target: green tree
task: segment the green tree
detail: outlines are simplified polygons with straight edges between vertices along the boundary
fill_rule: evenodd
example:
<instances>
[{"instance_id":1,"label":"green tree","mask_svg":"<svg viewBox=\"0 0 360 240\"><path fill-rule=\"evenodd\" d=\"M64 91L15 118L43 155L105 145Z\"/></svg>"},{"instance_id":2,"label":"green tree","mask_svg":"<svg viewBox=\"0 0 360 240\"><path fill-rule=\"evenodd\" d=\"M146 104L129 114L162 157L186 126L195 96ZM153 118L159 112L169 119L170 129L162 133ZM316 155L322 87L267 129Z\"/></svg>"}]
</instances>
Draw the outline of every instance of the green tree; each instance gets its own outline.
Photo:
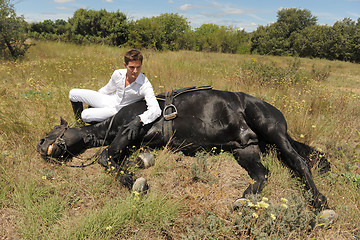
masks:
<instances>
[{"instance_id":1,"label":"green tree","mask_svg":"<svg viewBox=\"0 0 360 240\"><path fill-rule=\"evenodd\" d=\"M319 58L336 59L336 56L334 55L333 48L336 41L336 38L332 27L323 25L324 26L315 25L306 28L299 32L293 33L291 36L291 41L293 44L293 49L296 54L300 57Z\"/></svg>"},{"instance_id":2,"label":"green tree","mask_svg":"<svg viewBox=\"0 0 360 240\"><path fill-rule=\"evenodd\" d=\"M177 41L183 36L186 31L190 30L190 26L188 21L184 18L181 16L177 14L170 14L166 13L154 18L156 22L157 22L163 37L163 48L165 49L174 50L178 50L177 47L178 46Z\"/></svg>"},{"instance_id":3,"label":"green tree","mask_svg":"<svg viewBox=\"0 0 360 240\"><path fill-rule=\"evenodd\" d=\"M219 51L219 43L217 39L215 37L218 32L219 32L220 28L218 25L210 23L211 24L204 24L197 28L194 33L196 37L195 50L199 51L203 51L214 52Z\"/></svg>"},{"instance_id":4,"label":"green tree","mask_svg":"<svg viewBox=\"0 0 360 240\"><path fill-rule=\"evenodd\" d=\"M132 47L139 48L149 48L157 50L161 50L162 48L162 34L163 34L160 29L159 23L153 19L155 18L142 18L130 24L130 28L129 33L128 40L127 44Z\"/></svg>"},{"instance_id":5,"label":"green tree","mask_svg":"<svg viewBox=\"0 0 360 240\"><path fill-rule=\"evenodd\" d=\"M11 58L16 59L24 55L29 47L30 46L24 43L27 37L27 25L23 17L18 17L15 12L14 7L10 0L0 0L0 53L1 57L6 58L13 57Z\"/></svg>"},{"instance_id":6,"label":"green tree","mask_svg":"<svg viewBox=\"0 0 360 240\"><path fill-rule=\"evenodd\" d=\"M65 34L67 30L68 26L68 25L67 21L60 19L56 19L54 23L55 27L55 34L60 35Z\"/></svg>"},{"instance_id":7,"label":"green tree","mask_svg":"<svg viewBox=\"0 0 360 240\"><path fill-rule=\"evenodd\" d=\"M79 35L88 39L107 39L111 45L119 45L124 44L127 40L129 26L127 20L126 15L118 11L116 12L108 12L104 10L97 11L93 10L79 9L74 13L73 17L69 19L69 23L70 29L71 34L77 36Z\"/></svg>"},{"instance_id":8,"label":"green tree","mask_svg":"<svg viewBox=\"0 0 360 240\"><path fill-rule=\"evenodd\" d=\"M251 52L262 54L285 55L296 55L293 49L293 44L290 37L293 34L300 32L307 27L315 25L317 21L317 18L313 16L310 11L303 9L290 8L286 9L278 10L277 16L278 20L274 23L265 27L260 26L253 34L251 41Z\"/></svg>"},{"instance_id":9,"label":"green tree","mask_svg":"<svg viewBox=\"0 0 360 240\"><path fill-rule=\"evenodd\" d=\"M69 32L69 25L66 20L58 19L54 21L50 20L44 20L43 22L39 22L31 23L30 26L29 33L29 37L37 39L58 40L63 39L61 40L66 40L66 37L70 34L66 34Z\"/></svg>"},{"instance_id":10,"label":"green tree","mask_svg":"<svg viewBox=\"0 0 360 240\"><path fill-rule=\"evenodd\" d=\"M332 49L332 50L336 56L336 59L340 60L349 61L359 61L359 44L360 46L359 37L360 32L359 19L357 23L349 18L344 19L336 22L333 26L334 35L336 36L336 40Z\"/></svg>"},{"instance_id":11,"label":"green tree","mask_svg":"<svg viewBox=\"0 0 360 240\"><path fill-rule=\"evenodd\" d=\"M43 33L54 33L55 31L55 25L53 21L51 20L44 20L43 22L33 23L32 22L30 30L34 32Z\"/></svg>"},{"instance_id":12,"label":"green tree","mask_svg":"<svg viewBox=\"0 0 360 240\"><path fill-rule=\"evenodd\" d=\"M245 53L249 52L249 34L242 30L237 29L231 26L219 26L215 24L204 24L195 30L194 35L196 36L195 47L196 50L201 51L222 52L225 53Z\"/></svg>"},{"instance_id":13,"label":"green tree","mask_svg":"<svg viewBox=\"0 0 360 240\"><path fill-rule=\"evenodd\" d=\"M187 50L193 50L195 49L196 41L196 37L193 31L189 29L184 32L185 33L181 35L177 38L176 43L176 49Z\"/></svg>"},{"instance_id":14,"label":"green tree","mask_svg":"<svg viewBox=\"0 0 360 240\"><path fill-rule=\"evenodd\" d=\"M353 55L352 60L355 62L360 63L360 18L358 18L356 25L356 30L353 37L353 49L352 51Z\"/></svg>"},{"instance_id":15,"label":"green tree","mask_svg":"<svg viewBox=\"0 0 360 240\"><path fill-rule=\"evenodd\" d=\"M313 16L309 10L304 9L288 8L284 8L286 9L279 10L277 14L277 22L281 27L285 29L288 34L287 38L291 36L289 35L294 32L298 32L306 28L307 27L316 25L317 21L317 17Z\"/></svg>"},{"instance_id":16,"label":"green tree","mask_svg":"<svg viewBox=\"0 0 360 240\"><path fill-rule=\"evenodd\" d=\"M252 32L251 43L251 52L263 55L267 55L267 54L279 56L284 55L291 55L290 49L291 43L290 45L290 40L287 36L289 35L287 29L283 27L279 23L275 23L267 26L259 26L256 31Z\"/></svg>"},{"instance_id":17,"label":"green tree","mask_svg":"<svg viewBox=\"0 0 360 240\"><path fill-rule=\"evenodd\" d=\"M158 50L163 50L167 49L172 50L178 50L180 46L184 44L183 40L184 40L183 36L190 30L190 26L186 19L181 16L177 14L162 14L156 17L148 18L143 18L131 23L129 33L128 44L131 46L143 48L152 48Z\"/></svg>"},{"instance_id":18,"label":"green tree","mask_svg":"<svg viewBox=\"0 0 360 240\"><path fill-rule=\"evenodd\" d=\"M222 27L223 31L224 31L222 44L221 45L221 51L225 53L249 53L250 51L250 43L249 45L250 34L246 32L245 31L245 30L236 29L236 28L229 26L231 27Z\"/></svg>"}]
</instances>

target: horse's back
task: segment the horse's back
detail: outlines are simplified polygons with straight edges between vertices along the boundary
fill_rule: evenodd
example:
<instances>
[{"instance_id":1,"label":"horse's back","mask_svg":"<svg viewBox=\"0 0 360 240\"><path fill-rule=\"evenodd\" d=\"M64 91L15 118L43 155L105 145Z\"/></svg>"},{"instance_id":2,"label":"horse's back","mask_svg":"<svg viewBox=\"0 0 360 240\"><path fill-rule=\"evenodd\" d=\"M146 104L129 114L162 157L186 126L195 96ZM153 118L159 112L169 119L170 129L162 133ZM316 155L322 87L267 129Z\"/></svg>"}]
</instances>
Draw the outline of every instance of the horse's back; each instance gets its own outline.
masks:
<instances>
[{"instance_id":1,"label":"horse's back","mask_svg":"<svg viewBox=\"0 0 360 240\"><path fill-rule=\"evenodd\" d=\"M238 101L240 100L237 94L233 92L214 90L205 90L203 91L189 92L174 99L174 104L177 109L178 115L173 121L173 127L175 131L175 141L185 141L192 144L215 146L226 145L230 142L234 143L238 141L242 132L249 128L244 121L242 113L242 104Z\"/></svg>"}]
</instances>

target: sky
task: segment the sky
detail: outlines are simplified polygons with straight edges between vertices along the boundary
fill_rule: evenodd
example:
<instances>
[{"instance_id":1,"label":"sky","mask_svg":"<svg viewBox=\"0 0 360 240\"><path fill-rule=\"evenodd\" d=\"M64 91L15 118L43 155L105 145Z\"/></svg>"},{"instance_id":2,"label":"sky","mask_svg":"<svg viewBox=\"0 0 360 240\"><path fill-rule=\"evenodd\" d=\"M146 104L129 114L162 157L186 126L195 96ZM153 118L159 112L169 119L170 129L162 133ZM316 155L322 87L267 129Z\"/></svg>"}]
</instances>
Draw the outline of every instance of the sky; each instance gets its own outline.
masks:
<instances>
[{"instance_id":1,"label":"sky","mask_svg":"<svg viewBox=\"0 0 360 240\"><path fill-rule=\"evenodd\" d=\"M50 19L51 20L62 19L67 20L72 17L75 11L81 8L92 10L97 10L104 9L110 12L120 11L124 13L129 20L134 20L156 16L165 13L176 13L187 19L193 29L195 29L203 24L210 23L222 26L232 26L250 32L254 31L260 25L265 26L277 21L277 12L284 8L291 8L306 9L310 11L312 15L318 18L318 24L331 26L337 21L347 18L357 21L360 16L360 0L141 0L13 0L15 10L18 15L23 15L26 21L31 22L38 22Z\"/></svg>"}]
</instances>

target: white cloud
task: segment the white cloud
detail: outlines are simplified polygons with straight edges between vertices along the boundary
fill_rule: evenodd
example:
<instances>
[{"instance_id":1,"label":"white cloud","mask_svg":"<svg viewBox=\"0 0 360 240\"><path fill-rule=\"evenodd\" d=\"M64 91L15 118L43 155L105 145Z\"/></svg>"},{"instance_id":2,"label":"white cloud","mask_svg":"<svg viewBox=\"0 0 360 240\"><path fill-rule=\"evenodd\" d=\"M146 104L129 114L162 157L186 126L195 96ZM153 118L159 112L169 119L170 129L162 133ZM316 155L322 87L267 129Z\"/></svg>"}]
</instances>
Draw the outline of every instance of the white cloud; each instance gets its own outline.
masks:
<instances>
[{"instance_id":1,"label":"white cloud","mask_svg":"<svg viewBox=\"0 0 360 240\"><path fill-rule=\"evenodd\" d=\"M250 9L242 9L237 7L232 4L226 4L215 2L213 2L207 5L193 5L189 3L185 4L178 8L180 11L184 12L184 16L191 22L192 28L196 28L200 26L205 23L213 23L219 25L230 26L235 26L242 29L246 29L247 31L256 29L257 24L252 23L254 19L259 20L259 18L255 15L258 10ZM191 13L190 14L190 10L198 10Z\"/></svg>"},{"instance_id":2,"label":"white cloud","mask_svg":"<svg viewBox=\"0 0 360 240\"><path fill-rule=\"evenodd\" d=\"M348 14L357 18L360 18L360 14L358 13L352 12L348 12Z\"/></svg>"},{"instance_id":3,"label":"white cloud","mask_svg":"<svg viewBox=\"0 0 360 240\"><path fill-rule=\"evenodd\" d=\"M169 0L168 3L172 4L175 3L173 0Z\"/></svg>"},{"instance_id":4,"label":"white cloud","mask_svg":"<svg viewBox=\"0 0 360 240\"><path fill-rule=\"evenodd\" d=\"M189 10L200 9L207 9L207 11L204 11L198 14L208 16L214 15L212 16L216 17L222 17L232 15L242 15L251 13L253 11L239 9L232 6L225 6L215 2L208 6L202 5L204 6L199 5L185 4L179 7L179 10L184 11L184 12Z\"/></svg>"},{"instance_id":5,"label":"white cloud","mask_svg":"<svg viewBox=\"0 0 360 240\"><path fill-rule=\"evenodd\" d=\"M55 8L59 10L68 11L75 11L75 9L73 8L69 8L62 6L56 6Z\"/></svg>"},{"instance_id":6,"label":"white cloud","mask_svg":"<svg viewBox=\"0 0 360 240\"><path fill-rule=\"evenodd\" d=\"M56 6L55 8L59 10L68 10L68 8L61 6Z\"/></svg>"},{"instance_id":7,"label":"white cloud","mask_svg":"<svg viewBox=\"0 0 360 240\"><path fill-rule=\"evenodd\" d=\"M73 2L76 0L54 0L55 3L64 3Z\"/></svg>"},{"instance_id":8,"label":"white cloud","mask_svg":"<svg viewBox=\"0 0 360 240\"><path fill-rule=\"evenodd\" d=\"M58 19L62 19L67 20L73 16L73 14L60 14L52 12L48 12L50 13L42 13L38 14L34 13L22 13L22 15L24 15L26 21L31 23L34 22L41 22L48 19L54 21Z\"/></svg>"},{"instance_id":9,"label":"white cloud","mask_svg":"<svg viewBox=\"0 0 360 240\"><path fill-rule=\"evenodd\" d=\"M225 9L224 12L225 13L229 15L241 15L245 14L245 11L240 9Z\"/></svg>"},{"instance_id":10,"label":"white cloud","mask_svg":"<svg viewBox=\"0 0 360 240\"><path fill-rule=\"evenodd\" d=\"M182 11L186 11L194 8L192 4L185 4L181 6L178 8Z\"/></svg>"},{"instance_id":11,"label":"white cloud","mask_svg":"<svg viewBox=\"0 0 360 240\"><path fill-rule=\"evenodd\" d=\"M112 0L105 0L105 2L112 3L114 1Z\"/></svg>"}]
</instances>

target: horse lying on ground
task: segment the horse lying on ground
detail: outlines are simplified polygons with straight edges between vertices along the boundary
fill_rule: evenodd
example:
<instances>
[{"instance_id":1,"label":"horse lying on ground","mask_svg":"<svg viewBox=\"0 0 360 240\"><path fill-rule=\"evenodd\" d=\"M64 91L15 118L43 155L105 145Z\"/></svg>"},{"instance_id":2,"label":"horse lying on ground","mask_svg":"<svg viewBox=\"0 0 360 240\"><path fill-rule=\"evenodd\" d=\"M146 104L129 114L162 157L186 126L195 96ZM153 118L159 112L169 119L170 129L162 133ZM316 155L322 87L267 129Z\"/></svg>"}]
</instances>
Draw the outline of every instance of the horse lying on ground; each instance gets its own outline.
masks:
<instances>
[{"instance_id":1,"label":"horse lying on ground","mask_svg":"<svg viewBox=\"0 0 360 240\"><path fill-rule=\"evenodd\" d=\"M152 123L142 127L139 138L133 141L129 141L127 135L123 135L124 125L146 110L146 105L145 101L136 102L121 109L114 117L93 125L70 128L64 120L45 137L38 142L37 150L44 159L51 157L62 160L69 159L92 147L109 146L99 155L98 162L105 167L115 167L119 180L126 186L131 189L134 182L134 173L128 171L131 164L127 159L129 153L128 147L145 145L151 148L165 146L169 140L168 128L172 129L170 141L171 146L176 149L180 149L184 154L192 155L199 150L209 151L214 148L230 152L241 166L246 169L249 175L255 181L244 191L243 196L259 193L263 188L268 176L268 171L261 162L261 155L269 150L269 146L276 149L280 160L294 172L303 182L306 189L311 191L313 198L311 203L316 208L327 208L327 198L319 192L313 180L310 167L316 160L323 172L329 170L330 166L326 158L313 148L292 139L287 133L287 123L282 113L273 106L259 99L241 92L232 92L207 89L199 91L188 91L173 98L170 105L173 109L169 115L165 114ZM158 100L162 110L168 107L163 100ZM170 120L166 120L168 116L173 114L177 110L176 116L172 116Z\"/></svg>"}]
</instances>

